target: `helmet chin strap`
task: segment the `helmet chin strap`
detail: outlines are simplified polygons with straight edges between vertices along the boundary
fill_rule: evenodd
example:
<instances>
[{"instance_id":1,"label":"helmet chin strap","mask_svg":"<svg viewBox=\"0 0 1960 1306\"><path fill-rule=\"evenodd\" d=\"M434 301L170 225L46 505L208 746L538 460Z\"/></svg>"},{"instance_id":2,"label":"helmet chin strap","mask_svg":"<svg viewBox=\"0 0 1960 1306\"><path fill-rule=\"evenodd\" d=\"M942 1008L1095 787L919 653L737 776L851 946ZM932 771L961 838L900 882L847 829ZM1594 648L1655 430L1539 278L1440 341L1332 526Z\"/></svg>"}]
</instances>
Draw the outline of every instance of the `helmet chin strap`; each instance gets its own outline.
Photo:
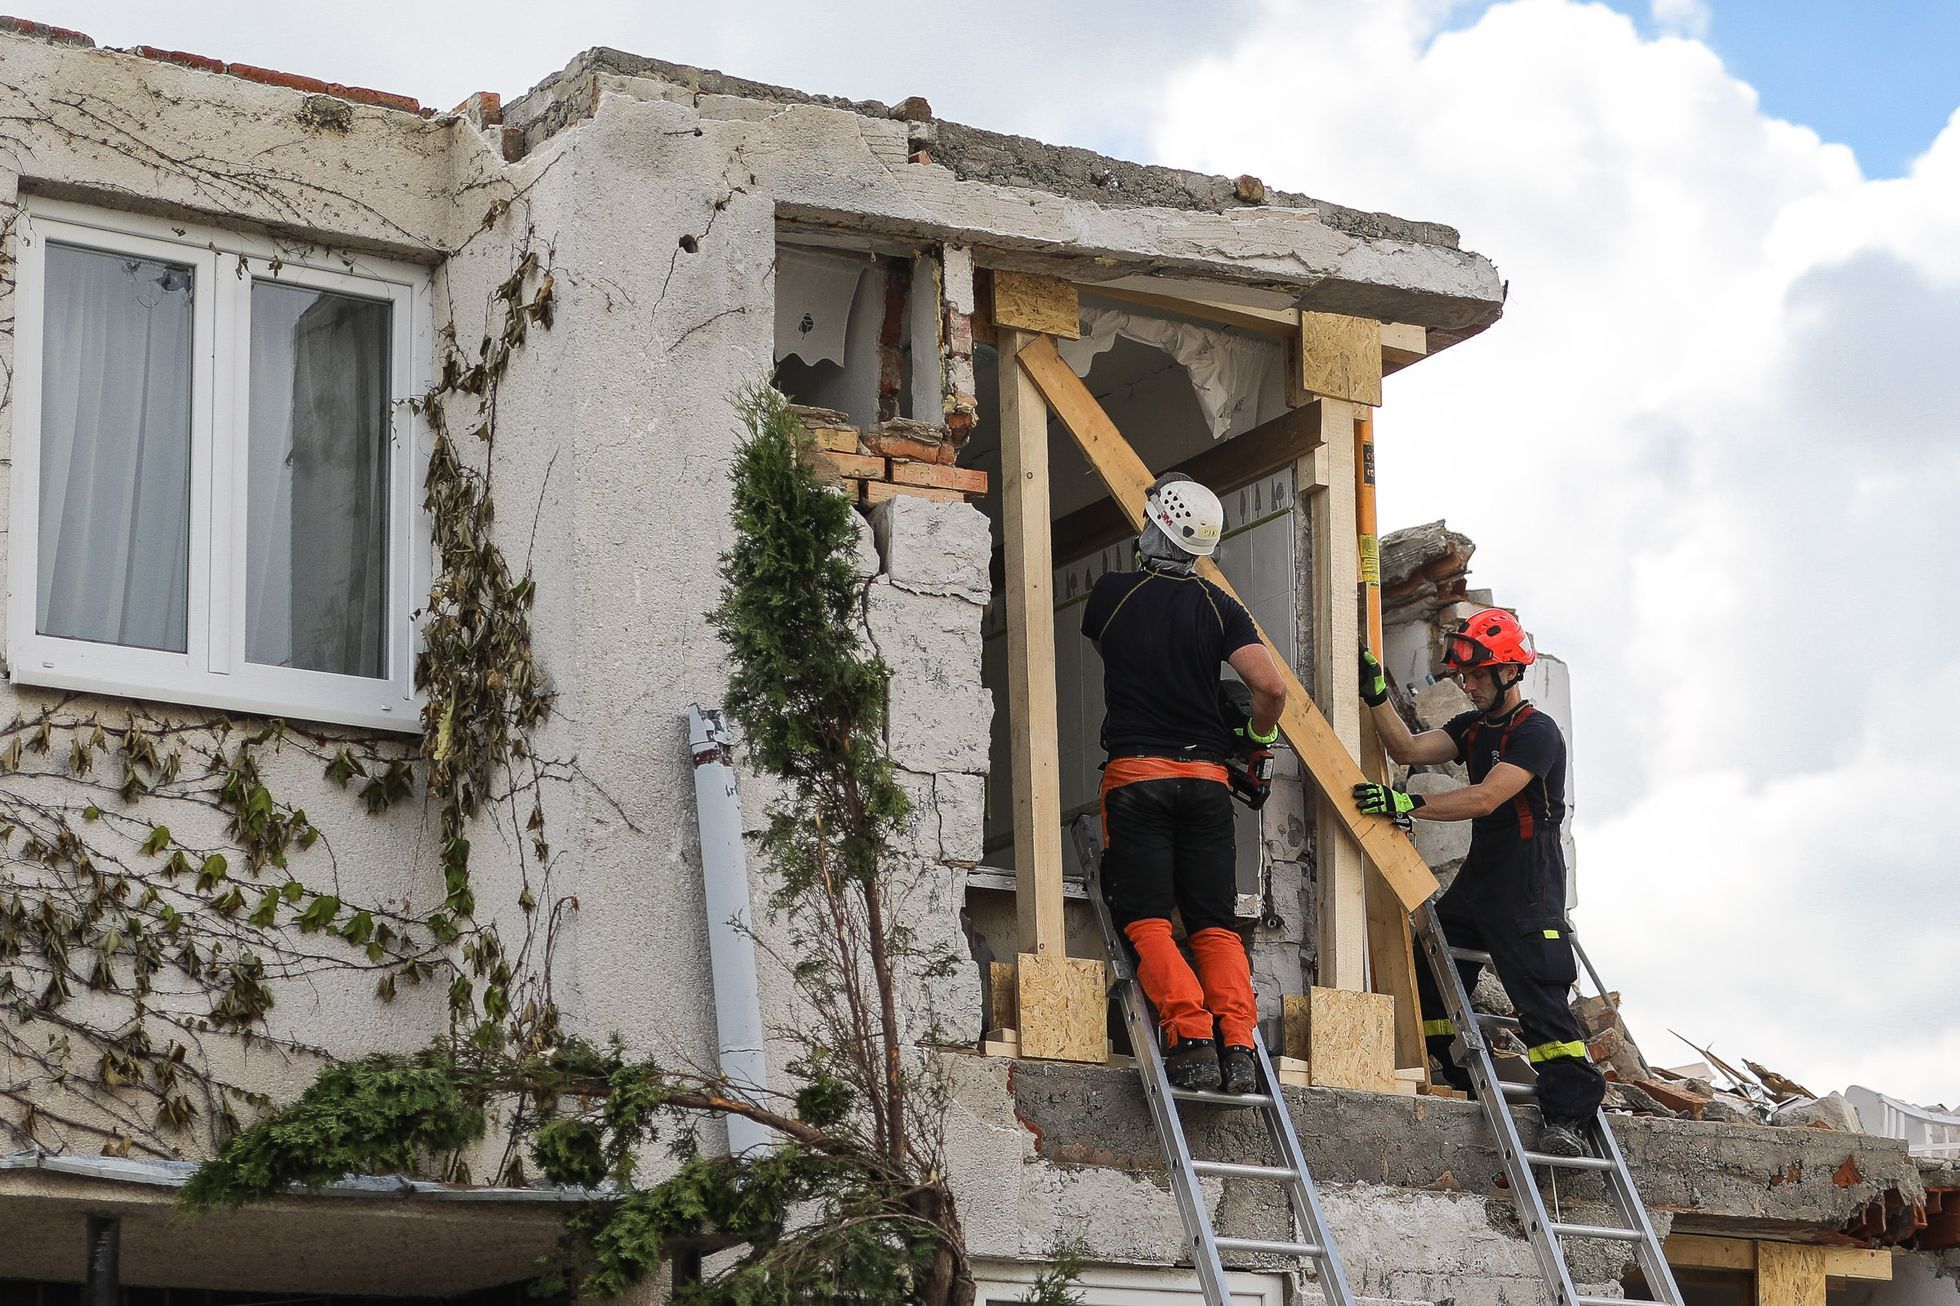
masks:
<instances>
[{"instance_id":1,"label":"helmet chin strap","mask_svg":"<svg viewBox=\"0 0 1960 1306\"><path fill-rule=\"evenodd\" d=\"M1499 709L1512 690L1522 683L1523 673L1522 669L1518 670L1516 676L1508 682L1501 680L1501 671L1493 669L1493 681L1496 686L1496 691L1492 707L1484 712L1484 718L1487 723L1494 726L1501 726L1523 706L1522 698L1509 709L1499 714Z\"/></svg>"}]
</instances>

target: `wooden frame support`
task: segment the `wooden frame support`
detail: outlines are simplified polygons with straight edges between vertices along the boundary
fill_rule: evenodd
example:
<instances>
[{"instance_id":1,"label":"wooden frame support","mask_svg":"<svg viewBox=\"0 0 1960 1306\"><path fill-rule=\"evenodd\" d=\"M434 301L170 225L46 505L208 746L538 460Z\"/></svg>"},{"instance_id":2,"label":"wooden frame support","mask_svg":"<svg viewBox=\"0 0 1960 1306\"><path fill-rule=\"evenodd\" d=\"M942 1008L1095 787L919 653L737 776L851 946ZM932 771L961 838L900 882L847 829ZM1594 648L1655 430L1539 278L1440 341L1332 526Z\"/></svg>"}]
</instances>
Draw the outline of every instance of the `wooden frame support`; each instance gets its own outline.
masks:
<instances>
[{"instance_id":1,"label":"wooden frame support","mask_svg":"<svg viewBox=\"0 0 1960 1306\"><path fill-rule=\"evenodd\" d=\"M1019 368L1000 368L1001 483L1007 616L1007 681L1012 759L1012 808L1017 914L1022 954L1064 956L1059 746L1057 717L1048 464L1048 412L1038 391ZM1038 337L1003 327L999 336L1004 357Z\"/></svg>"},{"instance_id":2,"label":"wooden frame support","mask_svg":"<svg viewBox=\"0 0 1960 1306\"><path fill-rule=\"evenodd\" d=\"M1356 516L1354 427L1359 412L1354 404L1323 396L1318 404L1323 439L1316 464L1300 480L1308 493L1309 527L1315 584L1310 597L1315 699L1344 750L1353 758L1362 756L1361 704L1353 682L1360 640L1358 598L1360 579ZM1318 980L1323 987L1365 991L1367 918L1365 874L1360 846L1340 819L1341 810L1353 810L1351 793L1323 791L1320 795L1316 842Z\"/></svg>"},{"instance_id":3,"label":"wooden frame support","mask_svg":"<svg viewBox=\"0 0 1960 1306\"><path fill-rule=\"evenodd\" d=\"M1893 1253L1889 1250L1817 1245L1686 1234L1669 1235L1662 1246L1666 1261L1675 1268L1747 1271L1757 1273L1757 1306L1805 1306L1823 1302L1827 1279L1889 1280L1893 1278Z\"/></svg>"},{"instance_id":4,"label":"wooden frame support","mask_svg":"<svg viewBox=\"0 0 1960 1306\"><path fill-rule=\"evenodd\" d=\"M1275 661L1289 692L1280 727L1322 794L1347 800L1330 804L1336 825L1356 840L1405 909L1411 911L1438 890L1436 879L1406 837L1389 818L1358 813L1351 801L1351 787L1364 779L1354 756L1314 705L1292 669L1275 654ZM1003 343L1002 358L1016 357L1019 368L1002 367L1003 379L1012 374L1027 377L1074 438L1136 530L1142 528L1143 499L1153 477L1084 385L1061 358L1051 338L1017 339L1011 350ZM1210 560L1202 561L1199 572L1231 594L1231 586ZM1342 447L1351 451L1351 429L1342 433ZM1270 651L1273 642L1260 632Z\"/></svg>"}]
</instances>

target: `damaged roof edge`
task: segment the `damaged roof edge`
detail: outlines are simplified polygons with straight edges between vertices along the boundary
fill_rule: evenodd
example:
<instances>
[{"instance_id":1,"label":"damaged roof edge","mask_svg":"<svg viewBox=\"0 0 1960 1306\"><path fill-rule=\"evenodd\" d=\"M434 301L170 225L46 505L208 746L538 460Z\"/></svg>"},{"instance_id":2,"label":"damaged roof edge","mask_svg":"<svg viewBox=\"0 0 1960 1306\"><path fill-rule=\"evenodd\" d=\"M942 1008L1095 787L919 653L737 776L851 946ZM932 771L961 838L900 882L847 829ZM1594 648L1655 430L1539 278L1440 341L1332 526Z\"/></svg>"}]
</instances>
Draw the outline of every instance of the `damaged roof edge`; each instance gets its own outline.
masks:
<instances>
[{"instance_id":1,"label":"damaged roof edge","mask_svg":"<svg viewBox=\"0 0 1960 1306\"><path fill-rule=\"evenodd\" d=\"M1079 147L1058 145L941 120L935 122L931 158L964 180L1036 190L1110 207L1152 207L1220 212L1253 208L1312 209L1328 228L1357 238L1396 241L1460 249L1458 231L1444 224L1409 220L1383 213L1358 210L1294 192L1265 189L1256 203L1242 199L1232 178L1121 160ZM564 70L544 80L504 110L506 123L542 122L547 137L571 121L551 115L545 107L569 81L597 72L652 78L685 87L698 94L723 95L764 102L819 105L883 120L903 113L877 100L859 101L804 92L604 47L595 47L578 55Z\"/></svg>"}]
</instances>

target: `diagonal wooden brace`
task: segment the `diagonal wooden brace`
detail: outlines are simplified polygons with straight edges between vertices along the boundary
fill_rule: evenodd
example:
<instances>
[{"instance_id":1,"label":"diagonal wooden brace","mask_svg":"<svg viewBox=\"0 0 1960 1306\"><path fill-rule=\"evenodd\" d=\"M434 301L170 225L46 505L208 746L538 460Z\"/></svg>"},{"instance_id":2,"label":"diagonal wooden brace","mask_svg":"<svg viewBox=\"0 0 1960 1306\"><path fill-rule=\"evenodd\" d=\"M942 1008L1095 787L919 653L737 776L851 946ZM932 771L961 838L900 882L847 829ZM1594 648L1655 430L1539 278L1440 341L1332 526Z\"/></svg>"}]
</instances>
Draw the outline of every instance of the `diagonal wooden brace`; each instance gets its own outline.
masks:
<instances>
[{"instance_id":1,"label":"diagonal wooden brace","mask_svg":"<svg viewBox=\"0 0 1960 1306\"><path fill-rule=\"evenodd\" d=\"M1438 882L1404 833L1389 818L1362 814L1353 805L1352 788L1366 777L1262 629L1261 635L1287 686L1287 700L1279 725L1310 775L1372 864L1406 909L1412 911L1437 891ZM1046 336L1034 336L1016 355L1020 366L1074 438L1136 530L1142 529L1144 497L1154 477ZM1235 593L1215 564L1203 558L1199 573L1230 593Z\"/></svg>"}]
</instances>

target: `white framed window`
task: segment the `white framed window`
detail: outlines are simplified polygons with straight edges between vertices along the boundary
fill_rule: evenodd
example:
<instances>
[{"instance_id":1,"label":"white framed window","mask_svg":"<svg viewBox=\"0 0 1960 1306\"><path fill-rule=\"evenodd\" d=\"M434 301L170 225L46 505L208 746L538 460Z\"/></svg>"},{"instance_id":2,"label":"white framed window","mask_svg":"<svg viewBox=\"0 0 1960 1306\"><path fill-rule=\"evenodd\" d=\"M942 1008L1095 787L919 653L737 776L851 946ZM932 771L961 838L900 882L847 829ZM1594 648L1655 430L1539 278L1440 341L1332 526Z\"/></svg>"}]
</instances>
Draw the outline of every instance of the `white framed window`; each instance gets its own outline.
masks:
<instances>
[{"instance_id":1,"label":"white framed window","mask_svg":"<svg viewBox=\"0 0 1960 1306\"><path fill-rule=\"evenodd\" d=\"M428 271L407 263L282 245L238 232L31 199L16 229L17 272L7 655L15 682L410 732L420 728L411 675L417 637L413 614L427 593L429 532L421 505L427 437L405 401L427 387L431 306Z\"/></svg>"},{"instance_id":2,"label":"white framed window","mask_svg":"<svg viewBox=\"0 0 1960 1306\"><path fill-rule=\"evenodd\" d=\"M1202 1306L1204 1294L1194 1269L1152 1269L1106 1266L1087 1267L1073 1287L1083 1306ZM1028 1263L984 1262L975 1264L976 1306L1011 1306L1025 1296L1042 1266ZM1233 1306L1283 1306L1287 1299L1285 1275L1228 1271L1227 1280ZM1316 1290L1309 1289L1309 1297L1319 1296Z\"/></svg>"}]
</instances>

